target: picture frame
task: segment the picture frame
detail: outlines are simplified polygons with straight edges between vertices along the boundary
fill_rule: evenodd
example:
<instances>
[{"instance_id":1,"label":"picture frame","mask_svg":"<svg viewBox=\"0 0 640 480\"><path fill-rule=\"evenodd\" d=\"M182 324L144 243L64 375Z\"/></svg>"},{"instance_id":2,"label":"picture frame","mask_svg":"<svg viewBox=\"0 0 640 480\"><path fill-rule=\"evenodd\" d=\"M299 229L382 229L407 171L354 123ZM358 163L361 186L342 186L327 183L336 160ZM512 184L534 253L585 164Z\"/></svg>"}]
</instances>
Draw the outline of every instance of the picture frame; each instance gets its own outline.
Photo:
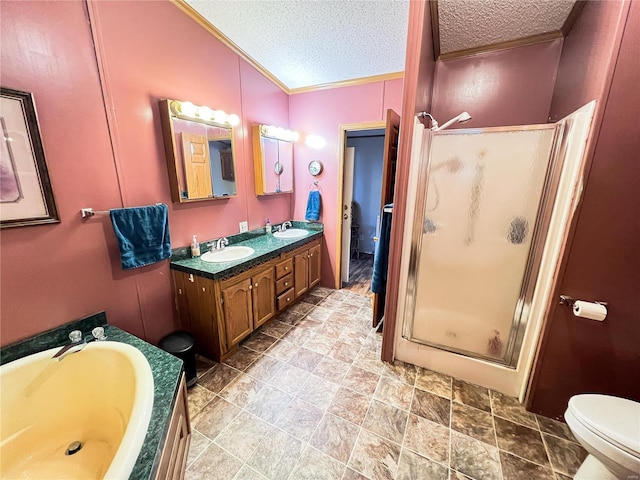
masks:
<instances>
[{"instance_id":1,"label":"picture frame","mask_svg":"<svg viewBox=\"0 0 640 480\"><path fill-rule=\"evenodd\" d=\"M55 223L60 221L49 176L42 144L34 101L32 93L0 87L0 127L2 135L0 150L0 228L5 228Z\"/></svg>"}]
</instances>

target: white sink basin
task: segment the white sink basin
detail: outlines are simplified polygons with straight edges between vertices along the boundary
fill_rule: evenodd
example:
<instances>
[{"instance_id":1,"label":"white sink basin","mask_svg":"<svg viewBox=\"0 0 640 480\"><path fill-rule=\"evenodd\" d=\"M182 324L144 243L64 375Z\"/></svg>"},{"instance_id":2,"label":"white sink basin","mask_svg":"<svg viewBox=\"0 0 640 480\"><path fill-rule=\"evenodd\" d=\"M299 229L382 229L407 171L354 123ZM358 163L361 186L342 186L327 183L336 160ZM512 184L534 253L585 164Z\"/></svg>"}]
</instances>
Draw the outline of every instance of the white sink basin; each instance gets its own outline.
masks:
<instances>
[{"instance_id":1,"label":"white sink basin","mask_svg":"<svg viewBox=\"0 0 640 480\"><path fill-rule=\"evenodd\" d=\"M200 257L203 261L213 263L222 263L240 260L248 257L254 253L254 249L246 246L229 246L219 251L205 253Z\"/></svg>"},{"instance_id":2,"label":"white sink basin","mask_svg":"<svg viewBox=\"0 0 640 480\"><path fill-rule=\"evenodd\" d=\"M282 239L291 239L304 237L310 233L309 231L304 229L291 228L284 231L276 232L273 235L274 237Z\"/></svg>"}]
</instances>

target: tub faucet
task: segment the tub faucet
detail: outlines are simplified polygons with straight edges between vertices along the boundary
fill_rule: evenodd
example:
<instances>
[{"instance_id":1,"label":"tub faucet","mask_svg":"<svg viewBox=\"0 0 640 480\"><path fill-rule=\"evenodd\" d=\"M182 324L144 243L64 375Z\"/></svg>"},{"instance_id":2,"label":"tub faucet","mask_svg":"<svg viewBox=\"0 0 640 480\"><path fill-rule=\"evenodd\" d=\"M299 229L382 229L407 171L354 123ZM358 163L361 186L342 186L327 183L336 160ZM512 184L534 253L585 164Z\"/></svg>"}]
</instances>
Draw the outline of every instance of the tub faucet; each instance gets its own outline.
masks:
<instances>
[{"instance_id":1,"label":"tub faucet","mask_svg":"<svg viewBox=\"0 0 640 480\"><path fill-rule=\"evenodd\" d=\"M287 227L292 227L292 225L291 221L286 221L281 224L282 231L285 231Z\"/></svg>"},{"instance_id":2,"label":"tub faucet","mask_svg":"<svg viewBox=\"0 0 640 480\"><path fill-rule=\"evenodd\" d=\"M107 339L103 327L95 327L92 331L93 338L89 340L84 339L81 330L75 330L70 332L69 336L71 343L62 347L51 357L60 361L69 354L79 352L85 348L89 341L93 340L98 341L102 341Z\"/></svg>"},{"instance_id":3,"label":"tub faucet","mask_svg":"<svg viewBox=\"0 0 640 480\"><path fill-rule=\"evenodd\" d=\"M52 359L56 359L59 361L71 353L75 353L80 351L86 347L87 343L83 338L81 330L73 330L69 335L71 342L70 344L64 346L53 355Z\"/></svg>"}]
</instances>

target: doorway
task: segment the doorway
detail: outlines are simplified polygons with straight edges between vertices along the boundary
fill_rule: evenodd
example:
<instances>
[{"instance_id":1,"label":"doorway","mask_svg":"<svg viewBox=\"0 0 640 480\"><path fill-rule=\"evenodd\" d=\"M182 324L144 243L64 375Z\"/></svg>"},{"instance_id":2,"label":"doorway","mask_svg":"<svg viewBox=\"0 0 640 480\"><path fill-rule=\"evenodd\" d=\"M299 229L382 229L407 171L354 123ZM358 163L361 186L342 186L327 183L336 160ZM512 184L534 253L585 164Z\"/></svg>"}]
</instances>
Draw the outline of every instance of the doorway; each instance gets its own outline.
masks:
<instances>
[{"instance_id":1,"label":"doorway","mask_svg":"<svg viewBox=\"0 0 640 480\"><path fill-rule=\"evenodd\" d=\"M341 279L341 287L365 295L370 294L370 288L376 239L378 235L380 220L379 208L382 185L383 160L385 136L385 129L347 130L346 135L343 192L343 265Z\"/></svg>"},{"instance_id":2,"label":"doorway","mask_svg":"<svg viewBox=\"0 0 640 480\"><path fill-rule=\"evenodd\" d=\"M367 122L363 123L341 125L340 137L339 180L338 202L339 214L338 233L338 267L336 271L335 285L337 289L346 288L366 295L370 295L371 271L373 264L373 252L376 246L373 242L376 226L376 217L380 212L374 214L372 228L371 211L378 211L381 192L383 147L378 149L378 145L384 144L385 122ZM364 180L375 181L375 185L366 185ZM367 266L369 252L371 267Z\"/></svg>"}]
</instances>

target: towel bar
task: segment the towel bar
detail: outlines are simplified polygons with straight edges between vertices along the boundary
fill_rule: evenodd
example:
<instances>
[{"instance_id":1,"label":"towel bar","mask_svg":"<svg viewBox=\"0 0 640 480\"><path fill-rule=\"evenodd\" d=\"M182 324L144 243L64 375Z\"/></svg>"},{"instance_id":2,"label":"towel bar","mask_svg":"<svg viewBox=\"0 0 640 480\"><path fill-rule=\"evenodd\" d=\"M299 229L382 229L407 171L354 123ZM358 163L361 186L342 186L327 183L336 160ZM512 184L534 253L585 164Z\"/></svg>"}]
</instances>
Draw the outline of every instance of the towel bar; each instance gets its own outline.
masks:
<instances>
[{"instance_id":1,"label":"towel bar","mask_svg":"<svg viewBox=\"0 0 640 480\"><path fill-rule=\"evenodd\" d=\"M80 211L82 218L86 218L95 216L97 214L108 214L111 213L107 210L100 210L96 211L92 208L84 208L80 210Z\"/></svg>"}]
</instances>

